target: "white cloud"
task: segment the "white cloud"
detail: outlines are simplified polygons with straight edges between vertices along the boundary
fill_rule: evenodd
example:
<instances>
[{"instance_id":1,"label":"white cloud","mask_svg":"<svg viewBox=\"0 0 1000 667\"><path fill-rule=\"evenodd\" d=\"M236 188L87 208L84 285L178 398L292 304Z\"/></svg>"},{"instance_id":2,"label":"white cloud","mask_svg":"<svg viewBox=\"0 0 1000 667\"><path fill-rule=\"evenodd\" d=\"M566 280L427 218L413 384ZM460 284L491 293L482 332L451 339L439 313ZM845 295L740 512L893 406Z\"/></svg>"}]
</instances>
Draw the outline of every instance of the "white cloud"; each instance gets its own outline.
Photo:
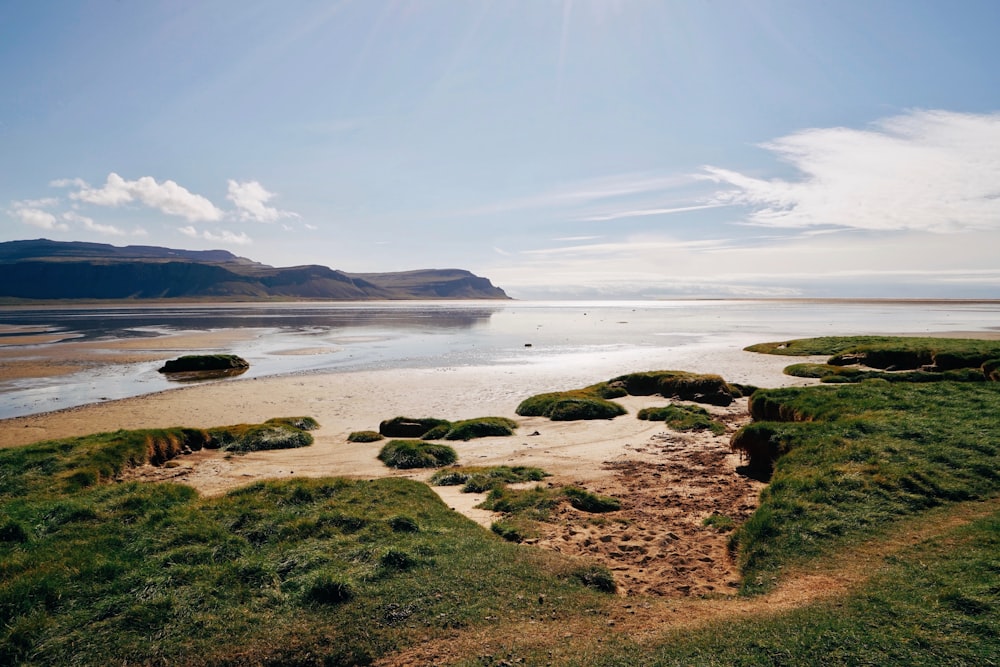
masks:
<instances>
[{"instance_id":1,"label":"white cloud","mask_svg":"<svg viewBox=\"0 0 1000 667\"><path fill-rule=\"evenodd\" d=\"M753 209L746 220L751 225L792 228L829 226L876 230L915 230L949 232L1000 228L1000 114L967 114L939 111L917 111L879 121L870 129L830 128L805 130L763 145L801 173L800 180L767 180L716 167L705 167L703 178L733 187L716 196L717 203L746 205Z\"/></svg>"},{"instance_id":2,"label":"white cloud","mask_svg":"<svg viewBox=\"0 0 1000 667\"><path fill-rule=\"evenodd\" d=\"M112 225L107 225L95 223L93 219L79 214L72 211L61 214L64 220L81 224L86 230L106 235L124 236L126 232Z\"/></svg>"},{"instance_id":3,"label":"white cloud","mask_svg":"<svg viewBox=\"0 0 1000 667\"><path fill-rule=\"evenodd\" d=\"M657 216L703 210L717 208L730 205L729 203L716 203L684 206L660 208L651 208L621 211L588 216L579 218L579 221L586 222L597 222L639 217Z\"/></svg>"},{"instance_id":4,"label":"white cloud","mask_svg":"<svg viewBox=\"0 0 1000 667\"><path fill-rule=\"evenodd\" d=\"M82 178L73 178L71 179L58 179L50 181L49 185L52 187L61 188L70 187L85 188L89 186Z\"/></svg>"},{"instance_id":5,"label":"white cloud","mask_svg":"<svg viewBox=\"0 0 1000 667\"><path fill-rule=\"evenodd\" d=\"M46 211L40 209L30 208L16 208L7 212L19 220L23 223L43 229L64 231L68 229L67 225L58 222L56 216Z\"/></svg>"},{"instance_id":6,"label":"white cloud","mask_svg":"<svg viewBox=\"0 0 1000 667\"><path fill-rule=\"evenodd\" d=\"M252 239L242 232L238 234L227 230L221 230L218 232L214 232L206 230L200 232L193 226L188 226L177 228L181 233L192 238L198 238L214 242L235 245L247 245L253 243Z\"/></svg>"},{"instance_id":7,"label":"white cloud","mask_svg":"<svg viewBox=\"0 0 1000 667\"><path fill-rule=\"evenodd\" d=\"M57 199L48 198L44 199L13 201L7 212L10 216L18 220L22 223L42 229L53 231L68 231L68 225L59 222L56 216L43 208L54 206L58 203Z\"/></svg>"},{"instance_id":8,"label":"white cloud","mask_svg":"<svg viewBox=\"0 0 1000 667\"><path fill-rule=\"evenodd\" d=\"M268 223L275 222L281 219L299 217L296 213L277 209L266 205L275 195L267 190L257 181L238 182L230 179L228 183L228 191L227 198L237 207L239 219Z\"/></svg>"},{"instance_id":9,"label":"white cloud","mask_svg":"<svg viewBox=\"0 0 1000 667\"><path fill-rule=\"evenodd\" d=\"M69 194L72 199L100 206L118 206L136 201L167 214L182 217L190 221L213 221L220 220L224 214L212 202L203 196L194 194L170 179L160 184L149 175L129 182L112 171L107 178L106 184L100 188L92 188L84 183L77 192Z\"/></svg>"}]
</instances>

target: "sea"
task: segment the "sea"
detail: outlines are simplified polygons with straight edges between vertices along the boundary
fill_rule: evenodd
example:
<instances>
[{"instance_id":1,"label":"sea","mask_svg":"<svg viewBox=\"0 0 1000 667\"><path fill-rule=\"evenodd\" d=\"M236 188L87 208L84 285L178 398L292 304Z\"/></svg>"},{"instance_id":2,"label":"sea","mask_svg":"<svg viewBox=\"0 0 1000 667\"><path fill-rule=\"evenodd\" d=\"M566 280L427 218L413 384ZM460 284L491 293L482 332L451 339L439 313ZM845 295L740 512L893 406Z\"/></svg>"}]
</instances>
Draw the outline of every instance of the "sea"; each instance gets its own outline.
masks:
<instances>
[{"instance_id":1,"label":"sea","mask_svg":"<svg viewBox=\"0 0 1000 667\"><path fill-rule=\"evenodd\" d=\"M58 346L89 341L110 348L125 340L132 351L142 351L142 341L159 342L168 334L210 333L227 342L224 349L163 351L163 359L198 352L226 352L242 356L252 367L241 377L207 381L228 382L277 375L413 368L574 363L593 354L614 357L700 347L747 344L816 336L877 334L936 335L952 332L1000 335L1000 301L680 300L672 301L543 301L256 303L175 304L0 308L4 360L39 358ZM62 376L0 380L0 419L10 418L173 389L181 386L156 371L163 361L91 364L82 371ZM41 332L52 334L45 344L31 338Z\"/></svg>"}]
</instances>

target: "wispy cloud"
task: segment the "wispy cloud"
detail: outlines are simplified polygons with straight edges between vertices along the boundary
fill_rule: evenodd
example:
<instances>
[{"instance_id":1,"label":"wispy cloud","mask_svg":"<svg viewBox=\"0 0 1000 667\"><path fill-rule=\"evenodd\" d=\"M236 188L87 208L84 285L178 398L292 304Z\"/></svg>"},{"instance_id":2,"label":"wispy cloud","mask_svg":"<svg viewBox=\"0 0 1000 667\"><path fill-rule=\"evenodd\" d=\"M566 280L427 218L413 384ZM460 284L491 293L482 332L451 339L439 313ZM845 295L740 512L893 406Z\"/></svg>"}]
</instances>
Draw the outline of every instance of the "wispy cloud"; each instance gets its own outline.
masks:
<instances>
[{"instance_id":1,"label":"wispy cloud","mask_svg":"<svg viewBox=\"0 0 1000 667\"><path fill-rule=\"evenodd\" d=\"M237 214L241 220L271 223L282 219L299 217L297 213L277 209L266 205L275 195L267 190L257 181L240 182L233 180L229 180L227 198L237 207Z\"/></svg>"},{"instance_id":2,"label":"wispy cloud","mask_svg":"<svg viewBox=\"0 0 1000 667\"><path fill-rule=\"evenodd\" d=\"M83 226L86 230L105 235L122 236L126 234L126 232L112 225L101 224L97 223L91 218L79 214L73 211L62 213L62 218L65 220L78 223Z\"/></svg>"},{"instance_id":3,"label":"wispy cloud","mask_svg":"<svg viewBox=\"0 0 1000 667\"><path fill-rule=\"evenodd\" d=\"M733 205L725 202L716 202L714 203L682 206L661 208L650 208L622 211L595 215L579 218L579 221L590 222L608 221L620 219L666 215L718 208Z\"/></svg>"},{"instance_id":4,"label":"wispy cloud","mask_svg":"<svg viewBox=\"0 0 1000 667\"><path fill-rule=\"evenodd\" d=\"M217 221L223 217L223 212L208 199L200 195L194 194L170 179L160 183L151 177L146 176L130 181L113 172L108 175L105 185L97 189L84 184L78 191L69 194L71 199L95 205L115 207L136 201L167 214L182 217L190 221ZM79 185L74 181L60 181L75 185Z\"/></svg>"},{"instance_id":5,"label":"wispy cloud","mask_svg":"<svg viewBox=\"0 0 1000 667\"><path fill-rule=\"evenodd\" d=\"M766 180L719 167L706 166L701 177L730 188L716 194L717 203L745 205L751 208L745 222L755 225L792 228L831 226L876 230L916 230L942 232L1000 228L1000 114L968 114L940 111L916 111L878 121L870 129L832 128L810 129L778 139L763 145L802 174L799 180L774 179Z\"/></svg>"},{"instance_id":6,"label":"wispy cloud","mask_svg":"<svg viewBox=\"0 0 1000 667\"><path fill-rule=\"evenodd\" d=\"M178 227L178 231L188 237L202 239L214 242L238 245L248 245L254 241L243 232L237 233L227 230L212 231L208 230L199 230L193 226Z\"/></svg>"}]
</instances>

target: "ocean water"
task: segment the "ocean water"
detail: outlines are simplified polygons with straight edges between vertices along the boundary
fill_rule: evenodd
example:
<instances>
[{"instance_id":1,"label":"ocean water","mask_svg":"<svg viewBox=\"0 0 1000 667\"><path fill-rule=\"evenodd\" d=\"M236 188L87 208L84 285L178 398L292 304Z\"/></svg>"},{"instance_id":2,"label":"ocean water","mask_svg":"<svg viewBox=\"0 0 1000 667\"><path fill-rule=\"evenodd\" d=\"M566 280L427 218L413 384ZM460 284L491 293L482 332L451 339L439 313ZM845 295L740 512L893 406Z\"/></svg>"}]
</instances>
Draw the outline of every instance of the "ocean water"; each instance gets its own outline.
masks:
<instances>
[{"instance_id":1,"label":"ocean water","mask_svg":"<svg viewBox=\"0 0 1000 667\"><path fill-rule=\"evenodd\" d=\"M297 373L487 365L578 364L592 357L635 359L637 354L654 358L664 350L741 347L751 343L812 336L868 334L937 334L949 332L1000 332L1000 302L904 302L689 300L677 301L609 302L408 302L221 304L0 309L0 323L7 332L44 330L58 335L58 341L44 344L18 344L16 334L4 337L4 351L15 358L32 359L79 341L110 348L125 340L133 351L141 351L144 339L159 344L164 334L210 332L233 337L219 349L162 351L163 360L187 353L224 351L242 356L251 363L251 370L238 378L210 381L229 382L258 377ZM180 386L156 372L162 361L125 364L97 364L78 374L0 382L0 419L166 390Z\"/></svg>"}]
</instances>

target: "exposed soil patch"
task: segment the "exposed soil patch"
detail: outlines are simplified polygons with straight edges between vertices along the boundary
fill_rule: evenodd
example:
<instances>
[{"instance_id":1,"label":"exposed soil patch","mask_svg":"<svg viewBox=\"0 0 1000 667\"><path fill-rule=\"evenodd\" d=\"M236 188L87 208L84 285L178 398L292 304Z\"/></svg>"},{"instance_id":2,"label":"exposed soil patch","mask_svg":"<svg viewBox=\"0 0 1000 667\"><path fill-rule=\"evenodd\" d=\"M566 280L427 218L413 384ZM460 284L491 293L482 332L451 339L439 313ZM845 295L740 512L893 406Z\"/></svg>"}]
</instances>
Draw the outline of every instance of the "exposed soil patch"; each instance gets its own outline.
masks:
<instances>
[{"instance_id":1,"label":"exposed soil patch","mask_svg":"<svg viewBox=\"0 0 1000 667\"><path fill-rule=\"evenodd\" d=\"M602 515L586 514L565 505L556 515L554 524L542 524L547 533L533 544L562 553L589 557L609 566L623 595L698 596L734 592L740 583L738 572L727 548L729 530L703 524L710 516L726 517L738 526L754 512L763 483L737 473L740 458L729 451L729 434L749 419L740 408L720 414L727 422L727 433L717 437L706 431L690 433L666 432L655 434L646 444L632 447L642 458L607 462L601 467L615 474L587 488L622 500L622 510Z\"/></svg>"}]
</instances>

